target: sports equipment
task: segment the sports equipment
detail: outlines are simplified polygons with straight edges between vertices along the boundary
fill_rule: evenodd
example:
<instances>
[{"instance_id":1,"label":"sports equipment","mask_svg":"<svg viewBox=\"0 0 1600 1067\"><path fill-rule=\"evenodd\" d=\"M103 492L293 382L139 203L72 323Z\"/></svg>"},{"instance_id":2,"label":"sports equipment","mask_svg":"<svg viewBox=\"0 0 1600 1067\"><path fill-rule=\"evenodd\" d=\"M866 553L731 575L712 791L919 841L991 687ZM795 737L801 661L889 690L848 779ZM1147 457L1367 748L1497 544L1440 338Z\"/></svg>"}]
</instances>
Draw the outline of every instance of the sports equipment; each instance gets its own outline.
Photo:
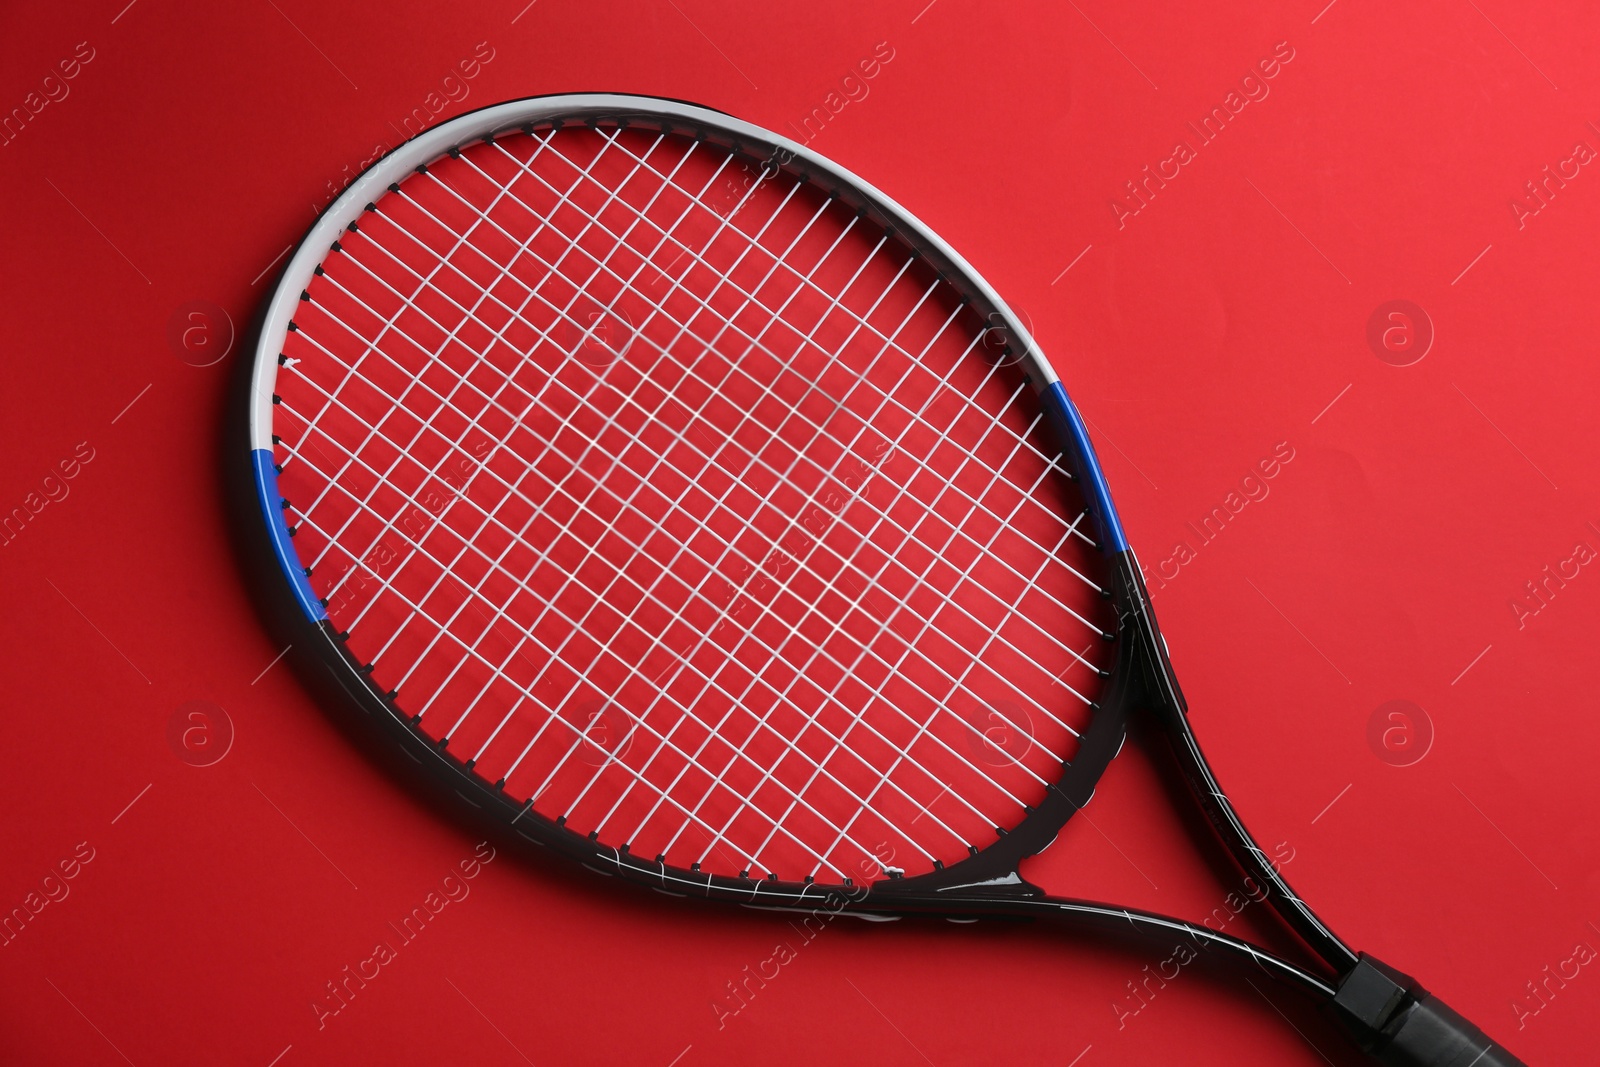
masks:
<instances>
[{"instance_id":1,"label":"sports equipment","mask_svg":"<svg viewBox=\"0 0 1600 1067\"><path fill-rule=\"evenodd\" d=\"M492 106L434 126L376 162L329 206L289 260L265 313L249 387L250 485L302 646L403 745L490 817L578 863L662 890L775 908L843 908L870 915L1031 916L1190 943L1200 952L1246 961L1322 1002L1381 1063L1501 1067L1519 1062L1406 976L1344 945L1297 896L1245 828L1205 762L1083 419L1021 321L953 249L879 191L797 143L704 108L653 98L597 94L537 98ZM1187 783L1239 866L1319 962L1306 969L1210 928L1132 909L1048 896L1016 873L1091 796L1136 707L1159 723Z\"/></svg>"}]
</instances>

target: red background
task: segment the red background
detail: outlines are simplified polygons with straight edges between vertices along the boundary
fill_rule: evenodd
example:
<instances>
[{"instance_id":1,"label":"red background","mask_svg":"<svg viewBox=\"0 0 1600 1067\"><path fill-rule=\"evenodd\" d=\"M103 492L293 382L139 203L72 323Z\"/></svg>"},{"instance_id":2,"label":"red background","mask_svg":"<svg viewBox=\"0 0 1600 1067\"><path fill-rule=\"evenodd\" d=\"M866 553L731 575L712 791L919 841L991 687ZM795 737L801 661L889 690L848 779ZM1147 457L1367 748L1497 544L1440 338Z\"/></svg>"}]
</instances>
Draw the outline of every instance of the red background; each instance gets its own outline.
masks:
<instances>
[{"instance_id":1,"label":"red background","mask_svg":"<svg viewBox=\"0 0 1600 1067\"><path fill-rule=\"evenodd\" d=\"M713 1002L795 932L783 918L667 901L502 851L418 938L320 1029L313 1001L474 850L475 838L384 771L310 699L255 616L229 545L215 459L233 354L206 368L179 359L168 330L192 301L219 304L242 331L267 291L273 265L333 191L483 41L494 53L446 114L509 97L608 88L693 99L786 133L883 41L895 57L811 142L921 215L1025 313L1095 429L1130 536L1151 568L1280 441L1295 451L1270 488L1154 594L1203 743L1260 839L1292 846L1291 881L1348 940L1413 973L1533 1064L1574 1062L1592 1047L1600 977L1586 968L1540 1003L1524 987L1600 938L1593 699L1600 581L1584 569L1520 621L1511 601L1582 541L1597 549L1593 250L1600 182L1586 166L1520 221L1511 201L1582 142L1600 148L1599 17L1578 5L1306 3L1008 5L1001 13L965 1L799 5L790 13L714 1L344 5L278 0L220 7L102 0L79 10L34 6L0 16L0 109L20 108L82 41L94 57L0 149L7 238L0 511L23 505L80 441L94 456L0 553L0 665L11 754L1 787L0 908L17 908L84 841L95 856L0 952L0 1059L30 1063L800 1063L1141 1063L1352 1062L1335 1032L1283 991L1183 974L1120 1025L1113 1005L1160 955L1085 943L1034 929L833 923L719 1030ZM1089 809L1027 873L1050 889L1201 917L1225 897L1138 747L1129 745ZM1294 56L1222 133L1120 227L1110 202L1285 40ZM1368 346L1368 316L1394 298L1419 304L1437 335L1421 362L1396 368ZM1424 708L1435 738L1419 763L1394 767L1369 740L1368 719L1391 699ZM219 763L192 767L168 738L175 712L197 699L221 706L236 735Z\"/></svg>"}]
</instances>

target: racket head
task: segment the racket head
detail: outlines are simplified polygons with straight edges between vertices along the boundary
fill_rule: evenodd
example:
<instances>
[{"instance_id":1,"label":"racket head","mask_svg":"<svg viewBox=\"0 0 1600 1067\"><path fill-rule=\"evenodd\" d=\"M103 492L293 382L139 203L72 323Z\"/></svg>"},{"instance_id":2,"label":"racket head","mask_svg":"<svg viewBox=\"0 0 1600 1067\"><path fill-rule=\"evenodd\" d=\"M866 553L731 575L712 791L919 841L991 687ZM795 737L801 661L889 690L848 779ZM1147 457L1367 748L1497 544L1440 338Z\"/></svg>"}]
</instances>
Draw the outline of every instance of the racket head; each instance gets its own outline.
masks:
<instances>
[{"instance_id":1,"label":"racket head","mask_svg":"<svg viewBox=\"0 0 1600 1067\"><path fill-rule=\"evenodd\" d=\"M852 900L887 901L1009 879L1085 802L1122 741L1154 623L1082 419L1019 318L956 252L892 200L804 146L706 108L646 97L584 93L498 104L433 127L376 162L327 208L289 260L265 311L248 388L249 470L282 622L349 695L417 759L491 818L585 865L670 890L783 907L842 890ZM805 523L828 493L843 497L818 531ZM939 573L941 547L968 567ZM988 413L995 427L965 427L971 412ZM1079 630L1070 646L1052 631L1069 622ZM650 609L631 619L621 600Z\"/></svg>"}]
</instances>

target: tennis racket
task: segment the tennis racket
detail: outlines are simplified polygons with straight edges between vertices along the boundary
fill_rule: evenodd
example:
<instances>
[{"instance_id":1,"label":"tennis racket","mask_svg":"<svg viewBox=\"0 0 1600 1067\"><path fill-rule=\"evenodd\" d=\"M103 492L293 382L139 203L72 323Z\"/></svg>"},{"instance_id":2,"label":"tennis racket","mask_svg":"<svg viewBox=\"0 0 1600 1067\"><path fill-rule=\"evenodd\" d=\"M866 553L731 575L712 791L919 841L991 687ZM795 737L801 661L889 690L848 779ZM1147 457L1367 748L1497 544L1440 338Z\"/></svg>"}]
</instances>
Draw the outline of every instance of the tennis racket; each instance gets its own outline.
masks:
<instances>
[{"instance_id":1,"label":"tennis racket","mask_svg":"<svg viewBox=\"0 0 1600 1067\"><path fill-rule=\"evenodd\" d=\"M711 110L651 97L589 94L536 98L486 107L431 128L378 160L325 210L288 262L266 310L249 382L249 486L260 508L256 532L299 646L404 747L490 817L571 861L660 890L770 908L844 908L875 916L1037 917L1192 946L1260 969L1323 1004L1379 1063L1501 1067L1519 1062L1406 975L1348 947L1301 901L1247 831L1199 751L1142 579L1079 412L1017 316L954 250L885 195L801 145ZM1208 927L1124 907L1051 897L1016 873L1090 799L1136 708L1160 726L1188 785L1226 847L1315 961L1304 967Z\"/></svg>"}]
</instances>

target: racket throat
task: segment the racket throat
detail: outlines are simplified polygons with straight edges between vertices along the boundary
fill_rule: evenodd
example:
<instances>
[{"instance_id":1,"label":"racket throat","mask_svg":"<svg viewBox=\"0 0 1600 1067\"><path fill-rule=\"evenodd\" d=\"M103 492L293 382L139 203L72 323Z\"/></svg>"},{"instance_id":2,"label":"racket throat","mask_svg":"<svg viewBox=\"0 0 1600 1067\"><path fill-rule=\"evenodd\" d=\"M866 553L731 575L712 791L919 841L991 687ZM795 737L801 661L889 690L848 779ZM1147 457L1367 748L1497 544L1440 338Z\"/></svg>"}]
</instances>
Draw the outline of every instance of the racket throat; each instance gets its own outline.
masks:
<instances>
[{"instance_id":1,"label":"racket throat","mask_svg":"<svg viewBox=\"0 0 1600 1067\"><path fill-rule=\"evenodd\" d=\"M1117 611L1119 639L1132 642L1132 661L1137 688L1133 694L1135 701L1164 715L1186 713L1187 705L1171 665L1165 640L1158 627L1140 564L1132 547L1113 556L1110 590Z\"/></svg>"},{"instance_id":2,"label":"racket throat","mask_svg":"<svg viewBox=\"0 0 1600 1067\"><path fill-rule=\"evenodd\" d=\"M1158 722L1191 793L1237 867L1265 888L1274 911L1334 974L1343 974L1356 965L1358 957L1300 899L1246 828L1208 764L1189 723L1186 702L1176 680L1135 555L1130 548L1114 557L1111 588L1119 619L1119 639L1130 644L1119 661L1131 665L1134 706L1149 710Z\"/></svg>"}]
</instances>

